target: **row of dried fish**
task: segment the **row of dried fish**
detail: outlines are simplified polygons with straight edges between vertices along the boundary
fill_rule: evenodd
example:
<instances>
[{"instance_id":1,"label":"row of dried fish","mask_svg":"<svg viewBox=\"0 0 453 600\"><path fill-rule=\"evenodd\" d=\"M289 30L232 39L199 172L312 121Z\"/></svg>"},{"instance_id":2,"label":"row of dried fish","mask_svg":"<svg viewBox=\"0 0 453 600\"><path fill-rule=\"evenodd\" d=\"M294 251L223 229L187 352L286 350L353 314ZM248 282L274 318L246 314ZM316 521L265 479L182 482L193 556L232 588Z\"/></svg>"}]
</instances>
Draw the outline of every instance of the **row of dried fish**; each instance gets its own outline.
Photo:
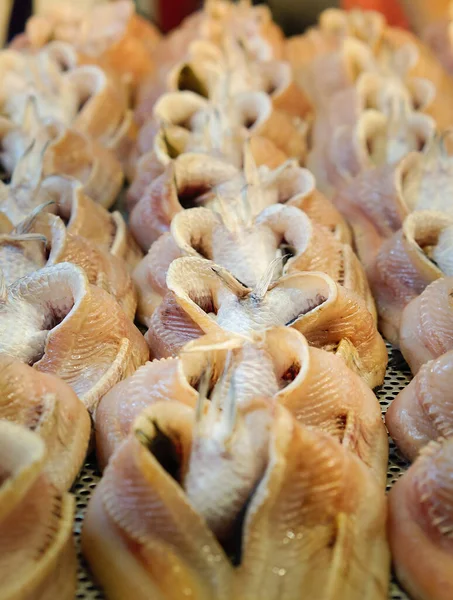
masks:
<instances>
[{"instance_id":1,"label":"row of dried fish","mask_svg":"<svg viewBox=\"0 0 453 600\"><path fill-rule=\"evenodd\" d=\"M310 99L316 98L319 109L316 114L307 164L315 175L321 188L352 226L355 247L364 266L377 306L380 330L389 341L399 346L416 378L393 402L386 416L386 425L401 451L415 463L390 494L390 542L397 573L404 586L414 598L443 600L451 597L453 590L450 574L452 566L451 539L452 526L451 449L451 407L453 331L452 297L453 205L450 192L453 182L451 146L451 105L453 81L425 46L409 34L387 28L381 18L373 13L344 13L329 10L322 18L318 28L292 42L291 57L300 81L306 83Z\"/></svg>"},{"instance_id":2,"label":"row of dried fish","mask_svg":"<svg viewBox=\"0 0 453 600\"><path fill-rule=\"evenodd\" d=\"M0 596L6 600L55 598L72 600L76 591L76 557L72 534L75 500L67 493L85 460L92 433L92 415L104 394L148 360L150 352L140 331L133 325L138 296L130 273L142 256L120 213L106 211L115 201L126 177L132 173L136 134L129 91L120 69L110 67L128 50L148 49L150 27L133 14L131 2L119 2L79 17L72 4L62 11L53 24L38 16L28 23L26 36L16 40L11 48L0 52L1 89L0 159L4 181L0 185L0 532ZM107 27L94 44L84 19L101 18ZM138 40L140 28L144 39Z\"/></svg>"},{"instance_id":3,"label":"row of dried fish","mask_svg":"<svg viewBox=\"0 0 453 600\"><path fill-rule=\"evenodd\" d=\"M96 411L96 448L104 475L90 502L82 537L83 551L109 598L125 599L132 592L138 598L294 598L303 592L315 598L386 598L389 571L389 550L385 532L386 506L384 491L388 444L378 402L371 389L383 381L387 359L385 345L377 331L374 304L363 270L351 248L349 227L333 204L317 190L312 174L304 168L313 108L301 88L296 88L289 65L281 61L285 44L264 8L253 8L247 3L207 2L204 9L161 43L169 59L140 91L136 114L142 126L139 136L137 170L128 197L132 232L147 255L132 274L139 293L138 318L149 328L145 337L156 360L143 366L103 397ZM370 557L365 567L360 556Z\"/></svg>"}]
</instances>

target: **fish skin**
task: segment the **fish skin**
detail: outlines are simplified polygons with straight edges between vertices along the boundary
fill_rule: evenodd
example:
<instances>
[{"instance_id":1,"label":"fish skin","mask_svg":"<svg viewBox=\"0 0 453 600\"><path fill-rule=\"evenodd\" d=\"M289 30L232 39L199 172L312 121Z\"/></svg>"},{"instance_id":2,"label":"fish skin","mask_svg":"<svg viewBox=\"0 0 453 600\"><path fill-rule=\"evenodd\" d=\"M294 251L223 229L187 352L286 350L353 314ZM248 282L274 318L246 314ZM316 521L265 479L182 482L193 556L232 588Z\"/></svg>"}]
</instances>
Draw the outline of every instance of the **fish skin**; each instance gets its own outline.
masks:
<instances>
[{"instance_id":1,"label":"fish skin","mask_svg":"<svg viewBox=\"0 0 453 600\"><path fill-rule=\"evenodd\" d=\"M435 210L453 217L453 210L450 202L451 192L453 188L453 159L448 150L448 144L451 139L451 132L447 130L434 136L424 153L415 153L406 159L404 168L405 174L401 189L407 205L411 211L422 210Z\"/></svg>"},{"instance_id":2,"label":"fish skin","mask_svg":"<svg viewBox=\"0 0 453 600\"><path fill-rule=\"evenodd\" d=\"M56 213L66 224L68 232L90 240L114 255L124 259L132 270L143 255L127 229L120 212L110 213L102 206L87 196L81 183L73 179L59 175L52 175L41 181L40 157L28 151L17 164L10 186L6 186L2 183L0 187L0 210L2 214L2 220L8 219L13 227L28 217L31 212L43 203L53 201L54 205L46 207L43 211Z\"/></svg>"},{"instance_id":3,"label":"fish skin","mask_svg":"<svg viewBox=\"0 0 453 600\"><path fill-rule=\"evenodd\" d=\"M410 213L402 198L399 190L400 168L394 165L385 165L363 172L352 180L341 185L332 199L333 203L348 220L352 228L357 251L360 259L366 268L371 264L383 241L393 235L402 226L404 218Z\"/></svg>"},{"instance_id":4,"label":"fish skin","mask_svg":"<svg viewBox=\"0 0 453 600\"><path fill-rule=\"evenodd\" d=\"M113 76L109 75L98 66L77 64L76 52L68 43L55 42L28 55L9 48L8 55L2 55L0 66L5 81L9 81L8 91L3 92L2 99L6 115L17 124L21 123L30 91L35 96L39 114L72 127L78 131L88 135L113 151L126 167L129 156L123 151L134 142L136 135L136 128L132 118L132 112L128 110L127 92L125 86ZM64 60L57 55L65 55ZM64 71L63 66L69 67Z\"/></svg>"},{"instance_id":5,"label":"fish skin","mask_svg":"<svg viewBox=\"0 0 453 600\"><path fill-rule=\"evenodd\" d=\"M443 273L435 263L431 261L424 247L435 246L440 235L450 224L450 218L442 213L434 211L417 211L406 217L401 230L383 244L368 272L371 288L375 297L380 320L380 328L387 340L395 345L399 344L401 320L403 311L410 301L417 297L430 283L442 277Z\"/></svg>"},{"instance_id":6,"label":"fish skin","mask_svg":"<svg viewBox=\"0 0 453 600\"><path fill-rule=\"evenodd\" d=\"M259 331L268 327L289 324L305 335L311 345L318 347L336 347L343 341L342 355L354 370L363 376L372 388L382 383L387 361L387 354L384 342L377 332L373 316L368 310L363 300L356 294L339 286L330 278L322 273L314 272L286 275L270 286L263 298L259 299L250 288L246 288L230 275L240 291L231 291L212 267L221 269L208 261L194 257L183 257L172 262L167 277L167 285L174 293L174 297L167 295L166 300L153 315L146 338L153 352L162 357L176 354L188 340L200 336L199 330L207 333L224 330L243 334L252 331ZM172 327L170 336L164 324L184 320L183 336L177 326ZM176 301L180 308L170 306Z\"/></svg>"},{"instance_id":7,"label":"fish skin","mask_svg":"<svg viewBox=\"0 0 453 600\"><path fill-rule=\"evenodd\" d=\"M313 146L307 165L314 174L321 190L330 197L336 188L356 177L364 171L387 164L396 164L409 153L427 146L435 131L435 121L425 114L415 111L409 106L406 98L397 91L386 112L372 109L364 110L353 123L346 123L330 129L330 135L323 135L321 141Z\"/></svg>"},{"instance_id":8,"label":"fish skin","mask_svg":"<svg viewBox=\"0 0 453 600\"><path fill-rule=\"evenodd\" d=\"M181 252L175 243L170 231L161 235L151 246L148 252L143 259L139 262L132 275L138 295L137 318L142 324L149 325L149 320L161 302L168 290L166 284L166 277L168 269L172 261L182 256Z\"/></svg>"},{"instance_id":9,"label":"fish skin","mask_svg":"<svg viewBox=\"0 0 453 600\"><path fill-rule=\"evenodd\" d=\"M35 369L56 374L70 385L90 410L94 410L100 398L117 382L131 373L148 359L149 353L143 337L110 294L99 288L89 284L86 276L80 268L67 262L45 268L19 280L8 289L5 299L0 305L0 351L33 365ZM16 318L20 319L21 327L13 325Z\"/></svg>"},{"instance_id":10,"label":"fish skin","mask_svg":"<svg viewBox=\"0 0 453 600\"><path fill-rule=\"evenodd\" d=\"M277 407L271 426L270 459L247 508L243 528L243 551L241 565L233 569L217 540L188 501L178 482L168 476L146 447L147 436L156 422L171 440L179 440L183 469L190 444L193 410L183 405L164 402L156 405L137 420L136 429L114 454L90 502L82 536L83 552L111 598L123 600L132 589L145 599L156 587L165 598L180 598L182 586L187 587L199 598L222 600L234 595L241 600L259 597L265 600L292 599L300 596L301 590L311 589L317 598L386 598L389 572L389 555L385 533L386 506L384 493L366 467L329 435L300 426L283 407ZM364 552L369 557L366 566L357 560ZM312 568L315 558L322 561L322 568ZM363 548L359 555L351 550L357 545ZM328 547L333 536L334 551ZM111 543L101 544L107 535ZM176 564L179 568L176 573L170 567ZM288 544L281 543L291 533ZM280 564L285 565L285 571L280 574ZM125 563L131 567L126 571L122 570Z\"/></svg>"},{"instance_id":11,"label":"fish skin","mask_svg":"<svg viewBox=\"0 0 453 600\"><path fill-rule=\"evenodd\" d=\"M175 399L194 408L196 391L182 385L176 377L180 359L170 358L149 362L138 368L136 372L117 384L101 399L96 412L96 450L99 466L104 469L115 450L130 432L133 422L146 407L156 402Z\"/></svg>"},{"instance_id":12,"label":"fish skin","mask_svg":"<svg viewBox=\"0 0 453 600\"><path fill-rule=\"evenodd\" d=\"M410 460L414 460L425 445L431 441L443 437L447 438L453 435L452 405L453 401L452 391L453 387L453 350L423 364L414 378L405 389L401 391L392 403L387 412L385 422L391 436L400 449Z\"/></svg>"},{"instance_id":13,"label":"fish skin","mask_svg":"<svg viewBox=\"0 0 453 600\"><path fill-rule=\"evenodd\" d=\"M241 599L247 600L259 597L266 600L299 598L301 592L315 598L386 598L389 566L389 554L385 532L386 506L384 495L365 466L351 453L341 447L337 440L320 431L313 431L296 423L283 408L278 408L270 451L275 467L270 464L251 501L245 520L246 536L244 540L243 561L237 572L236 591ZM366 567L360 561L357 546L367 546L366 555L370 557ZM328 545L334 536L333 550Z\"/></svg>"},{"instance_id":14,"label":"fish skin","mask_svg":"<svg viewBox=\"0 0 453 600\"><path fill-rule=\"evenodd\" d=\"M29 231L44 234L48 239L48 247L49 254L47 265L57 264L61 262L70 262L82 268L86 274L90 283L102 287L114 297L130 319L134 319L137 303L136 291L124 260L113 255L100 246L85 238L69 233L59 217L47 214L38 216Z\"/></svg>"},{"instance_id":15,"label":"fish skin","mask_svg":"<svg viewBox=\"0 0 453 600\"><path fill-rule=\"evenodd\" d=\"M160 177L149 185L138 203L134 207L130 216L130 225L132 233L143 250L148 250L151 244L163 233L169 229L172 217L182 209L178 196L187 191L191 193L196 189L195 199L209 191L212 187L229 180L237 175L237 170L223 161L202 155L192 154L186 154L173 161Z\"/></svg>"},{"instance_id":16,"label":"fish skin","mask_svg":"<svg viewBox=\"0 0 453 600\"><path fill-rule=\"evenodd\" d=\"M339 440L344 448L360 457L375 475L378 482L385 485L388 453L388 441L376 397L365 382L348 367L340 357L319 349L309 347L309 370L303 380L291 393L288 388L281 391L276 397L295 417L303 425L325 432Z\"/></svg>"},{"instance_id":17,"label":"fish skin","mask_svg":"<svg viewBox=\"0 0 453 600\"><path fill-rule=\"evenodd\" d=\"M338 357L319 349L309 347L304 337L292 328L278 327L243 339L233 334L216 334L206 335L186 345L179 357L153 361L140 368L130 377L116 385L100 402L96 415L96 434L98 458L103 466L129 432L133 421L142 409L158 401L173 400L195 407L198 394L190 382L193 377L198 381L207 363L216 371L211 380L217 382L227 347L233 347L234 365L231 370L238 407L257 396L267 395L286 408L300 423L326 432L341 441L343 446L360 457L381 483L385 483L388 449L388 440L377 399L367 385ZM286 381L282 379L292 368L296 369L293 380ZM222 388L226 390L229 384L223 381Z\"/></svg>"},{"instance_id":18,"label":"fish skin","mask_svg":"<svg viewBox=\"0 0 453 600\"><path fill-rule=\"evenodd\" d=\"M21 224L7 237L0 236L0 266L7 285L11 284L21 277L28 275L41 268L63 262L69 262L81 267L86 274L90 283L102 287L114 296L129 317L134 319L137 303L136 292L125 263L120 259L112 255L105 249L85 238L69 233L60 217L47 213L41 213L35 217L31 223L26 224L25 234L38 234L44 238L37 242L27 240L21 241Z\"/></svg>"},{"instance_id":19,"label":"fish skin","mask_svg":"<svg viewBox=\"0 0 453 600\"><path fill-rule=\"evenodd\" d=\"M0 419L5 420L22 425L39 434L45 442L47 450L45 468L49 481L59 490L63 492L69 490L85 459L91 431L91 422L88 412L72 390L64 382L49 374L40 373L28 366L4 354L0 354L0 382L1 396Z\"/></svg>"},{"instance_id":20,"label":"fish skin","mask_svg":"<svg viewBox=\"0 0 453 600\"><path fill-rule=\"evenodd\" d=\"M43 177L50 176L56 173L76 178L83 184L84 190L93 200L108 208L113 204L123 184L124 177L121 165L110 150L94 140L79 132L56 121L49 122L42 119L36 112L36 105L32 98L26 110L23 122L18 126L3 117L0 125L3 150L1 158L1 162L7 173L11 175L32 141L45 149L41 156Z\"/></svg>"},{"instance_id":21,"label":"fish skin","mask_svg":"<svg viewBox=\"0 0 453 600\"><path fill-rule=\"evenodd\" d=\"M342 226L333 216L322 221L332 226L332 232L321 225L311 222L295 204L299 203L304 205L307 198L307 207L320 206L317 199L310 201L310 195L303 192L293 197L287 204L272 204L254 216L253 197L242 200L236 199L237 208L233 216L215 207L214 211L204 207L191 208L176 214L172 220L171 233L164 233L153 243L146 256L135 270L135 280L139 293L139 319L146 325L168 289L165 280L171 261L183 256L200 256L210 259L228 269L244 284L253 287L265 271L268 265L277 255L282 240L293 247L296 253L284 267L283 272L318 270L325 272L337 281L341 281L347 288L355 290L366 299L370 312L375 313L375 308L362 267L350 248L337 237L344 237L336 230ZM285 181L282 176L282 188L290 195L291 180ZM254 253L257 248L261 248L258 259ZM298 175L304 179L305 172Z\"/></svg>"},{"instance_id":22,"label":"fish skin","mask_svg":"<svg viewBox=\"0 0 453 600\"><path fill-rule=\"evenodd\" d=\"M392 489L389 496L389 517L388 532L396 573L401 584L411 596L420 600L447 600L453 596L453 586L451 578L453 549L451 537L452 519L452 495L451 472L452 438L430 442L421 452L418 458Z\"/></svg>"},{"instance_id":23,"label":"fish skin","mask_svg":"<svg viewBox=\"0 0 453 600\"><path fill-rule=\"evenodd\" d=\"M153 25L135 13L133 3L126 1L122 1L113 6L105 4L89 8L77 5L64 7L54 6L43 14L33 15L27 20L25 34L30 48L35 49L48 44L52 40L63 41L71 44L77 54L78 63L94 63L105 69L115 72L118 77L126 78L134 87L153 70L152 52L162 36Z\"/></svg>"},{"instance_id":24,"label":"fish skin","mask_svg":"<svg viewBox=\"0 0 453 600\"><path fill-rule=\"evenodd\" d=\"M418 372L421 366L430 360L435 359L453 348L453 328L452 324L453 312L453 277L443 277L433 282L417 297L408 304L402 314L400 330L400 344L401 350L414 375Z\"/></svg>"},{"instance_id":25,"label":"fish skin","mask_svg":"<svg viewBox=\"0 0 453 600\"><path fill-rule=\"evenodd\" d=\"M66 600L73 599L76 592L76 576L77 562L72 533L74 510L74 498L68 494L60 492L51 484L43 470L45 459L45 445L40 436L19 425L6 421L0 421L1 457L1 469L6 475L0 487L1 506L0 515L0 592L4 600L50 600L57 597Z\"/></svg>"},{"instance_id":26,"label":"fish skin","mask_svg":"<svg viewBox=\"0 0 453 600\"><path fill-rule=\"evenodd\" d=\"M202 518L188 503L178 483L170 478L150 452L132 433L113 456L100 483L91 499L82 534L83 552L111 598L120 600L127 598L131 588L137 594L135 598L150 598L149 594L156 589L162 598L179 599L185 588L201 600L216 598L223 600L229 598L231 567L214 536L207 528ZM154 419L173 440L176 434L184 447L186 436L190 440L194 414L193 409L175 402L170 415L155 413ZM120 555L132 566L125 573L119 568L122 577L117 579L112 568ZM112 541L111 552L102 541L106 533ZM133 482L133 486L125 485L126 481ZM167 403L161 403L160 413Z\"/></svg>"},{"instance_id":27,"label":"fish skin","mask_svg":"<svg viewBox=\"0 0 453 600\"><path fill-rule=\"evenodd\" d=\"M152 357L160 359L175 356L180 352L185 343L201 336L204 332L195 321L191 319L179 305L173 293L170 290L164 297L162 301L151 317L148 330L145 335L145 339L150 349Z\"/></svg>"}]
</instances>

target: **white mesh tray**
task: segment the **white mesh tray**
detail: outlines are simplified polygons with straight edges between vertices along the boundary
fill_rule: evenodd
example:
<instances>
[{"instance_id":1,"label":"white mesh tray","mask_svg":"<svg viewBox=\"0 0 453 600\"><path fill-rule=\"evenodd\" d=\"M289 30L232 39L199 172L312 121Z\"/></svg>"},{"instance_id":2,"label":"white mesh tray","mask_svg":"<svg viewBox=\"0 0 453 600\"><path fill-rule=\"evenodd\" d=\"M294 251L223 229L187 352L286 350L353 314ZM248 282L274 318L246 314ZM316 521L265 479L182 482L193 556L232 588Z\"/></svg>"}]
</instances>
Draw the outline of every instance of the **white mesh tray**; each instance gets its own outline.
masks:
<instances>
[{"instance_id":1,"label":"white mesh tray","mask_svg":"<svg viewBox=\"0 0 453 600\"><path fill-rule=\"evenodd\" d=\"M93 580L87 567L80 554L80 535L85 511L92 492L100 478L94 459L93 456L84 467L73 489L76 496L76 514L74 528L74 533L79 554L78 588L76 598L82 600L104 600L105 596ZM397 395L409 382L411 378L410 372L398 351L393 351L389 345L389 364L383 386L376 392L384 415L391 402ZM387 491L404 472L408 468L408 463L397 450L392 440L390 440L390 453L387 477ZM389 591L389 600L409 600L407 595L400 589L396 582L392 580Z\"/></svg>"}]
</instances>

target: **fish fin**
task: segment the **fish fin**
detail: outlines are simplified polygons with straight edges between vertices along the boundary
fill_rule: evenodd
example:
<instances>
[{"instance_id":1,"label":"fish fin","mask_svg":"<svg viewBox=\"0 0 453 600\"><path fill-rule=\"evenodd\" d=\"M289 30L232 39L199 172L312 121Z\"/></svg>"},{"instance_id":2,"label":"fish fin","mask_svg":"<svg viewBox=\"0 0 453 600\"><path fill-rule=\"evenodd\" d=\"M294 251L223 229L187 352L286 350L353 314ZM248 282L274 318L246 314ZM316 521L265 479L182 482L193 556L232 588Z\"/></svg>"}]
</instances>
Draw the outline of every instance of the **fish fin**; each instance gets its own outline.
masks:
<instances>
[{"instance_id":1,"label":"fish fin","mask_svg":"<svg viewBox=\"0 0 453 600\"><path fill-rule=\"evenodd\" d=\"M247 296L251 290L238 281L227 269L219 265L215 265L210 268L223 282L234 294L241 298Z\"/></svg>"},{"instance_id":2,"label":"fish fin","mask_svg":"<svg viewBox=\"0 0 453 600\"><path fill-rule=\"evenodd\" d=\"M44 209L50 205L55 204L55 200L50 200L41 204L36 207L16 226L14 232L20 235L28 233L30 228L39 214L44 211Z\"/></svg>"},{"instance_id":3,"label":"fish fin","mask_svg":"<svg viewBox=\"0 0 453 600\"><path fill-rule=\"evenodd\" d=\"M263 275L256 285L252 292L253 296L261 300L265 297L274 279L276 270L278 267L283 265L283 261L288 255L278 257L271 261L265 271Z\"/></svg>"},{"instance_id":4,"label":"fish fin","mask_svg":"<svg viewBox=\"0 0 453 600\"><path fill-rule=\"evenodd\" d=\"M47 244L47 237L41 234L35 233L26 233L22 234L4 234L0 235L0 244L4 243L33 242L42 242L43 244Z\"/></svg>"}]
</instances>

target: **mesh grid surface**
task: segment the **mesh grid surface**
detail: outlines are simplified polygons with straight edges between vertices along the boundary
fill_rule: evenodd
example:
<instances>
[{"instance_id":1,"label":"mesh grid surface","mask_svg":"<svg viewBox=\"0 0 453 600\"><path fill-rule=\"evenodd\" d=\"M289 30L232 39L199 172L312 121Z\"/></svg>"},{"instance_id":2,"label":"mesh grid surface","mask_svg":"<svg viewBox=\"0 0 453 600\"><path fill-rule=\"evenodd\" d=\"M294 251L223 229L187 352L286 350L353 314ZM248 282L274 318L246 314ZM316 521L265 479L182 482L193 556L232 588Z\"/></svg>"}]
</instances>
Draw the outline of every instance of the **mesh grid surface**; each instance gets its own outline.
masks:
<instances>
[{"instance_id":1,"label":"mesh grid surface","mask_svg":"<svg viewBox=\"0 0 453 600\"><path fill-rule=\"evenodd\" d=\"M74 533L79 554L78 589L76 598L80 600L104 600L105 596L94 582L87 567L80 554L80 535L85 511L92 492L100 478L100 474L92 457L84 467L73 489L76 496L76 514L74 528ZM383 416L395 397L409 382L411 378L409 369L399 353L388 346L389 354L389 364L383 385L377 392L377 396L380 403ZM408 468L408 463L397 450L394 443L390 439L390 452L387 479L387 491L404 472ZM389 600L409 600L408 596L400 589L396 582L392 580L389 591Z\"/></svg>"}]
</instances>

